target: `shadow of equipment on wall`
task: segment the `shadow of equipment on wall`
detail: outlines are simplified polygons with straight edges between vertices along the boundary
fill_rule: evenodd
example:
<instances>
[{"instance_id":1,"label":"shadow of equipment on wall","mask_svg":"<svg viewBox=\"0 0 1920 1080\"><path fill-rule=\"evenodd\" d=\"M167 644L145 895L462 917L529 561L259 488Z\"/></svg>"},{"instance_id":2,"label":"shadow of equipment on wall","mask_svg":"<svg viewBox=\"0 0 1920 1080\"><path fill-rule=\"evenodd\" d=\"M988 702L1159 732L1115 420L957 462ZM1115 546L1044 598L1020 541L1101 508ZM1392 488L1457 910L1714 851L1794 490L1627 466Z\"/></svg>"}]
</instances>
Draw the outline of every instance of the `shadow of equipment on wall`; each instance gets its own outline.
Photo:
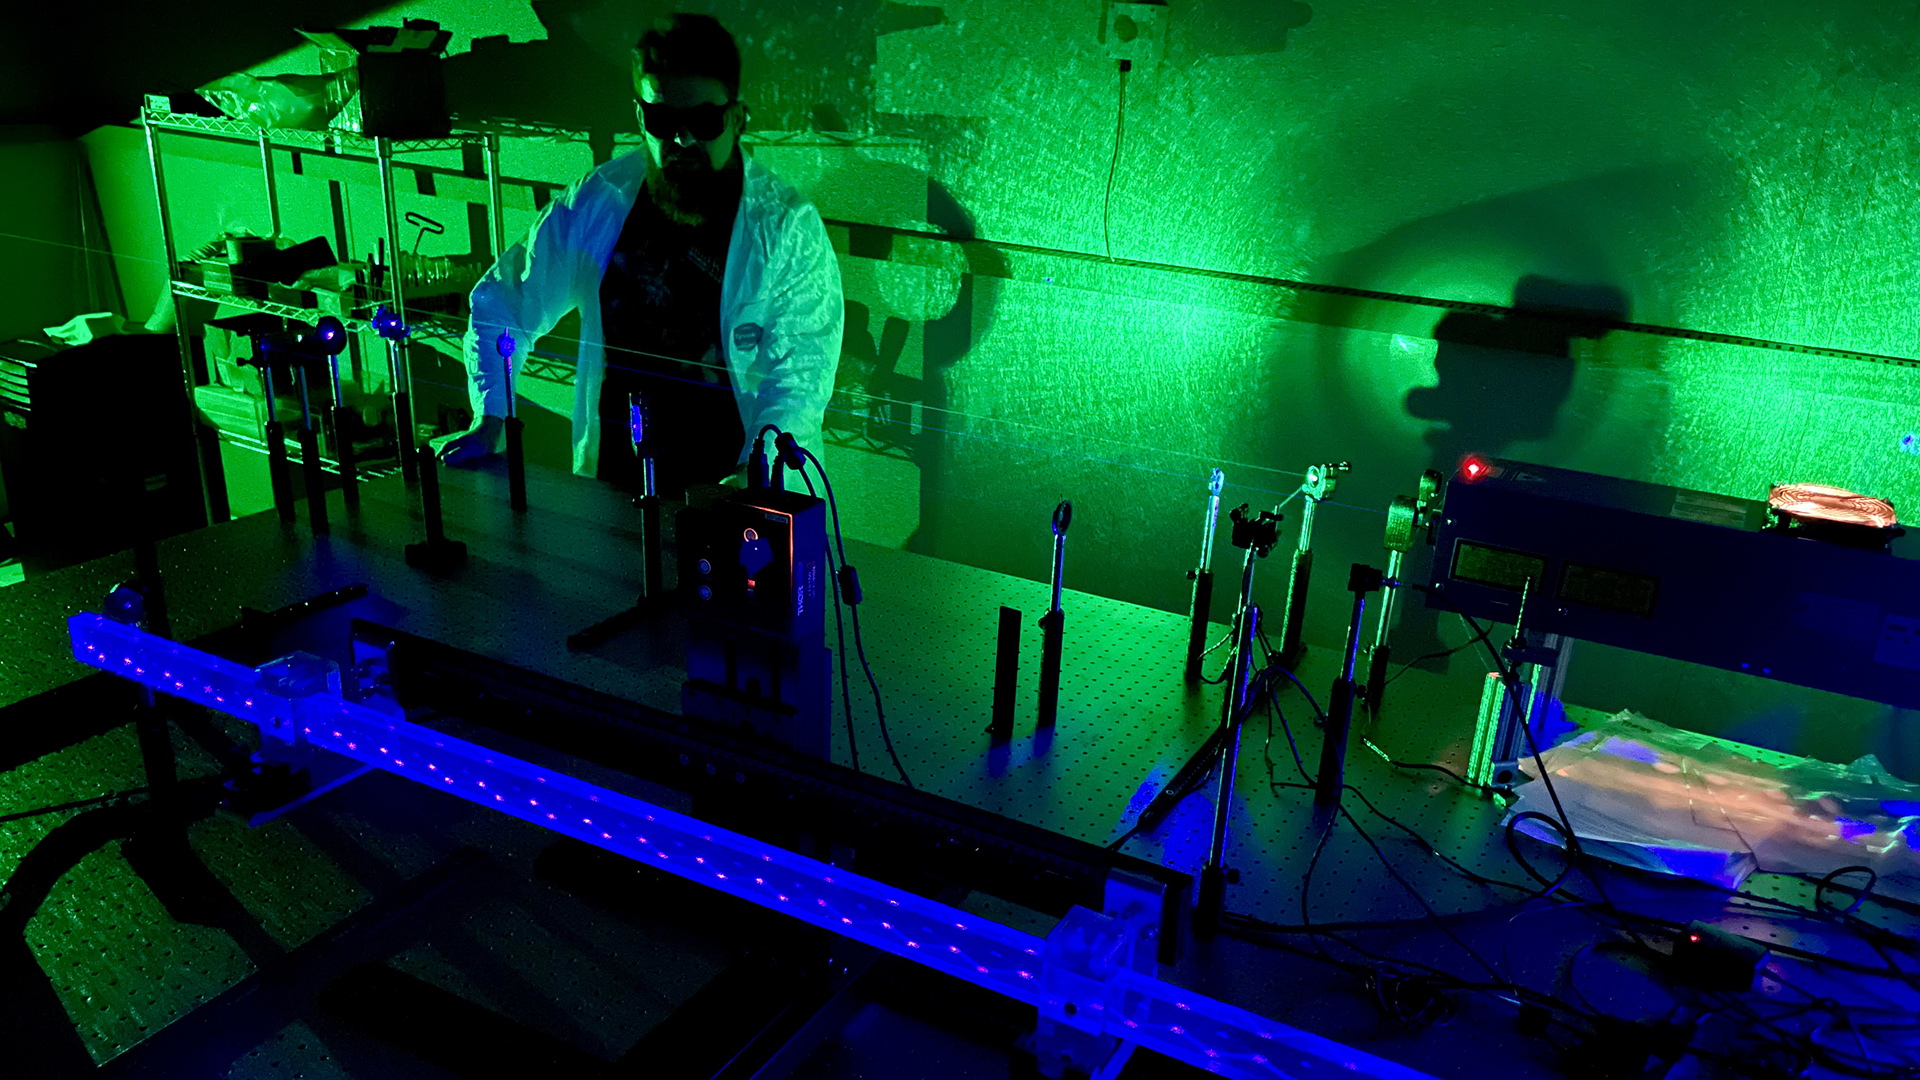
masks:
<instances>
[{"instance_id":1,"label":"shadow of equipment on wall","mask_svg":"<svg viewBox=\"0 0 1920 1080\"><path fill-rule=\"evenodd\" d=\"M1286 50L1290 31L1306 26L1313 19L1314 7L1298 0L1257 0L1253 2L1220 3L1212 0L1170 0L1167 22L1176 29L1169 35L1169 62L1177 66L1187 61L1205 58L1275 53Z\"/></svg>"},{"instance_id":2,"label":"shadow of equipment on wall","mask_svg":"<svg viewBox=\"0 0 1920 1080\"><path fill-rule=\"evenodd\" d=\"M510 119L587 132L595 165L611 159L615 133L637 132L630 69L624 48L612 51L603 43L590 42L578 32L577 11L598 6L590 0L541 0L530 6L548 32L548 40L514 43L504 35L474 38L470 51L450 57L444 63L449 109L462 119Z\"/></svg>"},{"instance_id":3,"label":"shadow of equipment on wall","mask_svg":"<svg viewBox=\"0 0 1920 1080\"><path fill-rule=\"evenodd\" d=\"M967 430L965 416L949 411L949 372L968 355L977 341L992 325L997 289L975 290L976 277L1006 279L1010 273L1004 253L970 241L978 239L975 219L938 180L927 180L926 222L963 245L965 262L953 302L943 315L924 321L921 375L915 379L896 370L909 339L910 321L889 313L876 340L871 327L873 306L849 296L840 372L826 418L829 441L908 459L919 468L919 525L907 541L907 550L942 557L947 536L950 455ZM887 235L855 229L849 244L853 257L885 260L892 257ZM915 431L911 421L914 406L919 405L920 425Z\"/></svg>"},{"instance_id":4,"label":"shadow of equipment on wall","mask_svg":"<svg viewBox=\"0 0 1920 1080\"><path fill-rule=\"evenodd\" d=\"M1451 477L1464 456L1475 452L1498 455L1515 443L1544 441L1556 433L1562 407L1571 396L1576 370L1572 343L1577 339L1597 340L1629 317L1629 301L1623 291L1611 285L1570 284L1528 274L1515 285L1512 307L1497 314L1452 310L1434 328L1437 386L1412 388L1405 397L1408 416L1438 423L1425 437L1431 453L1429 466ZM1439 611L1420 604L1406 606L1395 633L1395 651L1405 657L1426 657L1445 650L1437 631ZM1428 579L1430 551L1418 544L1408 558L1415 580ZM1434 656L1417 664L1425 670L1444 671L1447 658Z\"/></svg>"},{"instance_id":5,"label":"shadow of equipment on wall","mask_svg":"<svg viewBox=\"0 0 1920 1080\"><path fill-rule=\"evenodd\" d=\"M1627 298L1614 286L1563 284L1538 275L1527 275L1515 286L1513 308L1497 315L1451 311L1433 329L1438 386L1413 388L1406 396L1406 413L1414 418L1443 423L1428 434L1433 467L1447 473L1468 452L1496 453L1514 442L1545 440L1556 429L1559 411L1571 394L1575 369L1571 343L1578 338L1599 339L1611 325L1627 320Z\"/></svg>"}]
</instances>

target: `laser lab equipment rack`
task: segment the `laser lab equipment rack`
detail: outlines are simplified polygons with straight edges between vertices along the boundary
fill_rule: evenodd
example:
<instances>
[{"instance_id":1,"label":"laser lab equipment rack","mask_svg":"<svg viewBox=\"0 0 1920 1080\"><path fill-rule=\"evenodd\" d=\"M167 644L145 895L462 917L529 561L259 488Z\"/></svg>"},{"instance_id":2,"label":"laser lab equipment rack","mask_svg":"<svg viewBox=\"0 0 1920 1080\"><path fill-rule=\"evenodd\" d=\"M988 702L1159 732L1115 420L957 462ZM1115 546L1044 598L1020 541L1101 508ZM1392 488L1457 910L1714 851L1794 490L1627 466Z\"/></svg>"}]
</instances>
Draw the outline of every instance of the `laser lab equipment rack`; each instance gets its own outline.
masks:
<instances>
[{"instance_id":1,"label":"laser lab equipment rack","mask_svg":"<svg viewBox=\"0 0 1920 1080\"><path fill-rule=\"evenodd\" d=\"M329 130L262 129L231 119L173 112L165 95L148 95L140 115L157 199L184 377L190 394L196 386L192 349L180 301L197 299L310 323L324 311L265 299L222 293L184 279L167 193L162 131L232 143L245 142L257 146L272 235L280 234L281 216L274 150L285 150L304 158L376 165L384 215L384 235L390 263L384 290L365 307L337 313L353 335L349 342L356 372L361 367L360 333L372 331L371 308L385 302L403 323L407 322L406 289L399 268L401 214L396 199L396 172L411 172L417 188L487 206L486 257L490 262L507 245L503 215L506 187L527 188L547 195L565 185L503 177L500 167L501 137L578 138L583 134L549 126L488 120L483 130L462 130L438 139L400 140ZM484 175L473 177L471 167L457 169L398 161L397 154L476 149ZM342 259L348 234L342 187L350 169L325 170L331 191L331 241ZM522 361L520 375L571 382L571 366L529 357ZM411 391L411 373L404 341L398 351L395 389ZM416 334L458 344L459 334L420 327ZM416 433L396 430L396 445L403 455L414 442ZM325 457L322 464L337 471L337 462ZM207 469L203 455L200 465L204 483ZM247 449L265 452L242 441Z\"/></svg>"}]
</instances>

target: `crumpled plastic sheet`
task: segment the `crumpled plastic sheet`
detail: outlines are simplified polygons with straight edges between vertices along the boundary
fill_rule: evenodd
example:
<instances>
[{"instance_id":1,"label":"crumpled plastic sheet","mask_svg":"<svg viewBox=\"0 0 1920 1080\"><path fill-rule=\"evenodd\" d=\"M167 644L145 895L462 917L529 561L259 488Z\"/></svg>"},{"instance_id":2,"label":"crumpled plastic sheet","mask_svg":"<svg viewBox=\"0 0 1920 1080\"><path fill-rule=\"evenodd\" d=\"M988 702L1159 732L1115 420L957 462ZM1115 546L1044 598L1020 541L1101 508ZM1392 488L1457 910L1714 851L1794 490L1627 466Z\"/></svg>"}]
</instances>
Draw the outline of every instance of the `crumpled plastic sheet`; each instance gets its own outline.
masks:
<instances>
[{"instance_id":1,"label":"crumpled plastic sheet","mask_svg":"<svg viewBox=\"0 0 1920 1080\"><path fill-rule=\"evenodd\" d=\"M195 91L229 118L246 122L263 129L321 130L326 128L357 89L357 72L350 69L321 75L294 74L260 77L244 74L228 75Z\"/></svg>"},{"instance_id":2,"label":"crumpled plastic sheet","mask_svg":"<svg viewBox=\"0 0 1920 1080\"><path fill-rule=\"evenodd\" d=\"M1582 848L1616 862L1736 887L1755 871L1823 876L1842 867L1867 866L1878 875L1874 893L1920 901L1920 857L1913 848L1920 835L1920 786L1893 777L1871 754L1845 766L1764 751L1666 726L1627 709L1540 755ZM1557 819L1551 798L1537 779L1518 786L1512 814L1533 810ZM1528 819L1516 828L1558 846L1558 831ZM1865 874L1839 879L1852 890L1865 885Z\"/></svg>"}]
</instances>

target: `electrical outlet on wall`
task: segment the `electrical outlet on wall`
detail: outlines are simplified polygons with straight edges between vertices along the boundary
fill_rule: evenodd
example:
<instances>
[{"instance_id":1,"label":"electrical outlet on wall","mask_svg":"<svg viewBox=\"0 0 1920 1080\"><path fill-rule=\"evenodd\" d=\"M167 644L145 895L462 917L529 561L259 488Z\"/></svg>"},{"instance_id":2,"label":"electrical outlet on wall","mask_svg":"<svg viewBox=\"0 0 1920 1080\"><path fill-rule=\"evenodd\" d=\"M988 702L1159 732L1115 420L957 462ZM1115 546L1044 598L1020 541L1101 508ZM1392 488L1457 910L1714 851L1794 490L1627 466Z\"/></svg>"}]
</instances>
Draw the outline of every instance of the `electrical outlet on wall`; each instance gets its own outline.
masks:
<instances>
[{"instance_id":1,"label":"electrical outlet on wall","mask_svg":"<svg viewBox=\"0 0 1920 1080\"><path fill-rule=\"evenodd\" d=\"M1101 40L1110 59L1129 61L1136 65L1155 65L1163 58L1168 9L1164 2L1124 2L1120 0L1110 0L1105 9L1101 34Z\"/></svg>"}]
</instances>

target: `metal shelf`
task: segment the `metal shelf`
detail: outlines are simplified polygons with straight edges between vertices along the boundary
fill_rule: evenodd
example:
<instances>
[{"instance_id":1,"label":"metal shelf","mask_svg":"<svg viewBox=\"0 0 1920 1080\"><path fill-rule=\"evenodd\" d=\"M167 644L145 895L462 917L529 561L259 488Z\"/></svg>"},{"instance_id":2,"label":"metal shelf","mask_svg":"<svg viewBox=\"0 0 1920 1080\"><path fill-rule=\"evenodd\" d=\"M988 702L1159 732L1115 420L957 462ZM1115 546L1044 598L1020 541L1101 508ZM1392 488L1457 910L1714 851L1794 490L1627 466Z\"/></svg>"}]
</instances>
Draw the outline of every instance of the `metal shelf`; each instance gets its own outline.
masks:
<instances>
[{"instance_id":1,"label":"metal shelf","mask_svg":"<svg viewBox=\"0 0 1920 1080\"><path fill-rule=\"evenodd\" d=\"M327 153L357 151L371 156L377 153L379 138L343 129L331 128L308 130L285 128L263 128L231 118L177 113L156 104L157 96L149 98L141 113L142 124L163 130L194 133L257 143L264 135L271 146ZM545 139L560 141L583 141L581 132L549 125L497 119L475 120L455 117L459 129L441 138L410 140L389 140L392 154L456 150L483 143L490 137Z\"/></svg>"},{"instance_id":2,"label":"metal shelf","mask_svg":"<svg viewBox=\"0 0 1920 1080\"><path fill-rule=\"evenodd\" d=\"M388 281L388 305L403 323L408 323L407 284L399 272L400 234L394 175L396 154L480 148L485 172L489 260L505 247L500 165L501 137L565 138L575 134L551 127L513 122L471 123L443 139L397 140L335 130L262 129L233 119L174 113L163 96L149 95L141 114L160 217L176 325L184 327L179 306L184 299L201 299L289 318L310 320L319 310L267 300L222 294L182 280L181 263L166 190L164 160L158 135L163 131L217 139L253 142L258 148L272 235L281 233L281 218L275 175L274 148L279 147L339 158L371 156L377 162L387 251L393 254ZM412 476L414 436L409 341L387 350L396 444L401 448L405 474ZM192 344L184 332L178 335L184 384L190 394L196 388ZM372 329L366 317L342 319L354 331L352 348L359 350L360 333ZM461 336L423 327L417 336L436 341L458 342ZM206 512L212 520L212 499L206 487L210 473L204 458L200 463ZM336 199L333 226L334 236L347 236L344 212ZM481 254L481 239L474 237L474 251Z\"/></svg>"},{"instance_id":3,"label":"metal shelf","mask_svg":"<svg viewBox=\"0 0 1920 1080\"><path fill-rule=\"evenodd\" d=\"M263 299L216 291L182 280L173 280L172 285L175 296L190 299L197 299L265 314L312 323L316 317L327 313L315 308L309 308ZM370 319L349 315L337 316L348 329L357 332L371 332L373 328Z\"/></svg>"}]
</instances>

